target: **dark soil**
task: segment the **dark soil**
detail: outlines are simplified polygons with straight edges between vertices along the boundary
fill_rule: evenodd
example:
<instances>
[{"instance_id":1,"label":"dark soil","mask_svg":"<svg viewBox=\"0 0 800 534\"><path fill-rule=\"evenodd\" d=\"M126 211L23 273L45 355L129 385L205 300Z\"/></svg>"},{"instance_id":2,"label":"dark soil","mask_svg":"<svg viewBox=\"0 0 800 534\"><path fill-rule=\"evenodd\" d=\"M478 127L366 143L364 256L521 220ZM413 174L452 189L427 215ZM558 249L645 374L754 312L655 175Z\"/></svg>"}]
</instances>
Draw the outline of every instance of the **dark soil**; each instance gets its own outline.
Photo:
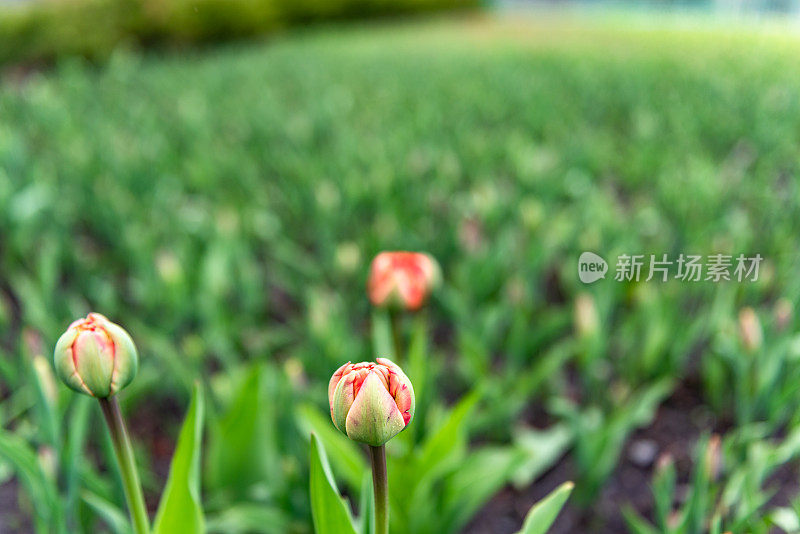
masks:
<instances>
[{"instance_id":1,"label":"dark soil","mask_svg":"<svg viewBox=\"0 0 800 534\"><path fill-rule=\"evenodd\" d=\"M31 522L30 507L28 506L23 507L19 501L20 489L16 480L12 480L0 485L0 532L4 533L20 534L33 532L33 526Z\"/></svg>"}]
</instances>

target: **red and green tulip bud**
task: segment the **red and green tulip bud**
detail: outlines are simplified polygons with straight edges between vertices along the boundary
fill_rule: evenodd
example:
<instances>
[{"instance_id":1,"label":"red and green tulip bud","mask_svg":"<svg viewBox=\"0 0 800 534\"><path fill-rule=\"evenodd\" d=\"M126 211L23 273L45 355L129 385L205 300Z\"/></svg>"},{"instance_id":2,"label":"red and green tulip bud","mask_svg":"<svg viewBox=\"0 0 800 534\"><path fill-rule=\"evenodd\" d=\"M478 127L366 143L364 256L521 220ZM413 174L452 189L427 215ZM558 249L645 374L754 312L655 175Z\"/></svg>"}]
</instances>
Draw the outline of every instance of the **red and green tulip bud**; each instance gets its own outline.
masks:
<instances>
[{"instance_id":1,"label":"red and green tulip bud","mask_svg":"<svg viewBox=\"0 0 800 534\"><path fill-rule=\"evenodd\" d=\"M415 406L415 399L412 385L406 374L395 364L386 358L377 358L376 363L366 362L353 364L348 362L336 371L329 384L329 399L332 418L335 426L352 440L378 447L384 444L403 430L413 418Z\"/></svg>"},{"instance_id":2,"label":"red and green tulip bud","mask_svg":"<svg viewBox=\"0 0 800 534\"><path fill-rule=\"evenodd\" d=\"M138 364L138 356L133 341L126 331L99 313L91 313L85 318L73 322L57 342L54 353L55 370L60 379L73 390L98 398L107 398L112 396L131 382L137 372Z\"/></svg>"},{"instance_id":3,"label":"red and green tulip bud","mask_svg":"<svg viewBox=\"0 0 800 534\"><path fill-rule=\"evenodd\" d=\"M441 279L439 266L432 257L424 253L406 252L383 252L377 255L372 261L368 283L368 295L373 305L381 307L403 308L412 311L419 309L424 305L430 294L438 285Z\"/></svg>"}]
</instances>

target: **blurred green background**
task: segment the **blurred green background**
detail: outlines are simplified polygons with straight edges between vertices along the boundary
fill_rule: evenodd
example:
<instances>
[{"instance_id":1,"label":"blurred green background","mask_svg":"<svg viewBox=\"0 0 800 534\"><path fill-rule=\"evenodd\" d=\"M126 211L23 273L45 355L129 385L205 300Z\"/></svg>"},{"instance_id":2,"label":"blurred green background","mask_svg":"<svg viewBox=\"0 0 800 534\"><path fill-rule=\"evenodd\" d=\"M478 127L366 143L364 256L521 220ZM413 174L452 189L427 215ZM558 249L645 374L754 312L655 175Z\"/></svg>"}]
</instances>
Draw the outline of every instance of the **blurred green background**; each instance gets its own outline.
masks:
<instances>
[{"instance_id":1,"label":"blurred green background","mask_svg":"<svg viewBox=\"0 0 800 534\"><path fill-rule=\"evenodd\" d=\"M427 417L389 453L399 474L416 442L424 460L434 453L427 436L454 435L429 477L399 485L395 532L514 533L530 505L564 480L575 480L576 492L553 532L797 532L800 527L796 460L800 452L800 342L796 321L800 151L800 38L785 19L752 23L694 14L534 10L420 14L433 9L475 7L461 2L416 0L352 2L68 0L0 5L0 328L0 532L42 532L125 532L122 498L96 407L55 382L48 363L56 339L71 321L94 309L131 331L143 358L139 377L122 395L150 506L155 507L194 380L208 387L202 498L212 532L310 533L306 445L310 428L321 434L340 484L351 498L359 490L363 466L327 421L326 383L340 363L373 358L370 309L364 290L369 260L382 249L424 250L440 260L445 284L421 316L406 317L411 362L425 361ZM616 282L612 277L618 254L755 254L765 257L757 282ZM591 286L577 280L577 257L588 249L606 258L613 272ZM746 335L754 326L750 307L764 336L754 344Z\"/></svg>"}]
</instances>

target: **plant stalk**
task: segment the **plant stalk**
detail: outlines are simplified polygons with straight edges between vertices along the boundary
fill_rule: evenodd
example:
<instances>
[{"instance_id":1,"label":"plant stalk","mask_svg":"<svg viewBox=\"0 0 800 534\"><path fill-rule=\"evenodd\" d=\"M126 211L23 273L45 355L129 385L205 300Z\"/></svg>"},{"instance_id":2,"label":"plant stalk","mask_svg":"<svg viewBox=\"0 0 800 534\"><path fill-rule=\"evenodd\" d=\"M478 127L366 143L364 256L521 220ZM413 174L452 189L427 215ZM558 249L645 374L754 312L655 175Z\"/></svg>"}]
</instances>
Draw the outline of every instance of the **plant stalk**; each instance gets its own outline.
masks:
<instances>
[{"instance_id":1,"label":"plant stalk","mask_svg":"<svg viewBox=\"0 0 800 534\"><path fill-rule=\"evenodd\" d=\"M126 500L134 531L137 534L149 534L149 522L141 486L139 479L132 447L121 413L116 397L98 399L109 430L113 446L120 470Z\"/></svg>"},{"instance_id":2,"label":"plant stalk","mask_svg":"<svg viewBox=\"0 0 800 534\"><path fill-rule=\"evenodd\" d=\"M389 530L388 501L388 481L385 450L385 444L378 447L369 446L372 468L373 483L375 502L375 534L388 534Z\"/></svg>"},{"instance_id":3,"label":"plant stalk","mask_svg":"<svg viewBox=\"0 0 800 534\"><path fill-rule=\"evenodd\" d=\"M390 318L390 325L393 343L394 355L394 362L399 365L403 365L404 359L402 355L401 329L401 312L395 309L391 309L389 312Z\"/></svg>"}]
</instances>

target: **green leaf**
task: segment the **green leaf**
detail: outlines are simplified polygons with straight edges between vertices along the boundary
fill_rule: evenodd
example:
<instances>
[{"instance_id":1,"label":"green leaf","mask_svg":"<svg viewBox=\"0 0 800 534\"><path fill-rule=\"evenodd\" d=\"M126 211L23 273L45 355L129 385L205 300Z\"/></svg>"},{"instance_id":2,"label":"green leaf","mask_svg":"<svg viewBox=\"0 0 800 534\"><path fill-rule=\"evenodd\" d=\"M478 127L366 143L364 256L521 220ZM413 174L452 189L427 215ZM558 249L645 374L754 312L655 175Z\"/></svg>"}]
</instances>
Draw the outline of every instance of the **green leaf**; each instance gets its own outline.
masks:
<instances>
[{"instance_id":1,"label":"green leaf","mask_svg":"<svg viewBox=\"0 0 800 534\"><path fill-rule=\"evenodd\" d=\"M627 524L628 530L633 534L657 534L660 532L649 523L634 510L629 506L625 506L622 510L623 515ZM668 532L666 529L662 532Z\"/></svg>"},{"instance_id":2,"label":"green leaf","mask_svg":"<svg viewBox=\"0 0 800 534\"><path fill-rule=\"evenodd\" d=\"M458 405L450 412L446 420L439 428L424 444L416 468L419 477L430 476L445 470L450 463L459 461L460 453L465 448L467 435L466 421L479 398L478 392L473 392L460 401Z\"/></svg>"},{"instance_id":3,"label":"green leaf","mask_svg":"<svg viewBox=\"0 0 800 534\"><path fill-rule=\"evenodd\" d=\"M524 453L524 461L515 471L512 477L512 482L517 489L530 485L535 478L550 467L562 456L572 440L573 434L566 425L556 425L551 428L543 431L531 429L518 430L514 438L514 445Z\"/></svg>"},{"instance_id":4,"label":"green leaf","mask_svg":"<svg viewBox=\"0 0 800 534\"><path fill-rule=\"evenodd\" d=\"M35 520L37 532L64 532L64 523L62 519L62 511L56 488L53 481L48 477L42 468L35 451L21 439L2 430L0 434L0 457L8 461L12 466L34 504L36 508Z\"/></svg>"},{"instance_id":5,"label":"green leaf","mask_svg":"<svg viewBox=\"0 0 800 534\"><path fill-rule=\"evenodd\" d=\"M111 502L90 491L85 491L81 493L81 499L101 517L114 534L128 534L132 533L132 529L126 513Z\"/></svg>"},{"instance_id":6,"label":"green leaf","mask_svg":"<svg viewBox=\"0 0 800 534\"><path fill-rule=\"evenodd\" d=\"M242 504L232 506L212 517L207 518L206 532L210 534L282 534L289 531L289 520L282 510L258 504Z\"/></svg>"},{"instance_id":7,"label":"green leaf","mask_svg":"<svg viewBox=\"0 0 800 534\"><path fill-rule=\"evenodd\" d=\"M210 421L211 427L207 467L207 481L210 488L218 489L223 488L243 491L257 483L262 483L268 478L270 467L276 465L276 461L272 459L275 454L275 446L270 432L276 425L273 404L268 401L265 392L266 367L255 363L236 389L236 394L227 411L218 419Z\"/></svg>"},{"instance_id":8,"label":"green leaf","mask_svg":"<svg viewBox=\"0 0 800 534\"><path fill-rule=\"evenodd\" d=\"M393 512L390 519L396 527L402 526L413 532L421 532L433 522L439 522L442 518L441 511L430 504L436 500L437 491L435 487L440 478L458 468L466 455L468 420L479 398L478 392L473 392L461 400L447 415L444 420L423 444L420 451L406 459L389 457L389 472L392 473L390 487L403 487L403 492L390 492L389 499ZM418 512L421 510L432 511L432 516Z\"/></svg>"},{"instance_id":9,"label":"green leaf","mask_svg":"<svg viewBox=\"0 0 800 534\"><path fill-rule=\"evenodd\" d=\"M800 518L793 508L785 507L778 507L770 512L767 517L771 525L773 525L779 528L786 533L795 533L800 531Z\"/></svg>"},{"instance_id":10,"label":"green leaf","mask_svg":"<svg viewBox=\"0 0 800 534\"><path fill-rule=\"evenodd\" d=\"M446 479L444 487L444 505L437 513L443 520L442 530L446 527L448 531L459 531L494 494L507 483L523 459L522 453L510 447L483 447L472 452L461 462L458 469Z\"/></svg>"},{"instance_id":11,"label":"green leaf","mask_svg":"<svg viewBox=\"0 0 800 534\"><path fill-rule=\"evenodd\" d=\"M573 482L565 482L546 497L531 508L526 518L522 528L517 534L545 534L557 517L567 500L574 487Z\"/></svg>"},{"instance_id":12,"label":"green leaf","mask_svg":"<svg viewBox=\"0 0 800 534\"><path fill-rule=\"evenodd\" d=\"M355 489L360 487L365 473L368 469L364 456L356 443L352 441L334 427L329 415L322 415L316 407L311 405L302 405L297 409L297 414L301 428L305 430L307 435L315 434L326 448L331 451L332 459L332 464L336 473L343 478L349 487Z\"/></svg>"},{"instance_id":13,"label":"green leaf","mask_svg":"<svg viewBox=\"0 0 800 534\"><path fill-rule=\"evenodd\" d=\"M73 395L74 399L72 403L67 422L67 434L65 438L66 444L63 449L61 463L66 489L65 505L67 516L67 521L70 529L76 528L79 515L79 492L80 488L79 473L84 461L83 451L88 433L90 410L93 405L93 399L84 395Z\"/></svg>"},{"instance_id":14,"label":"green leaf","mask_svg":"<svg viewBox=\"0 0 800 534\"><path fill-rule=\"evenodd\" d=\"M357 534L345 499L340 496L331 472L324 449L316 436L312 434L310 448L310 493L313 522L316 534Z\"/></svg>"},{"instance_id":15,"label":"green leaf","mask_svg":"<svg viewBox=\"0 0 800 534\"><path fill-rule=\"evenodd\" d=\"M29 361L31 379L36 395L36 410L40 421L39 425L44 441L54 447L60 447L58 436L58 418L56 406L57 400L57 393L55 380L50 363L44 356L36 354Z\"/></svg>"},{"instance_id":16,"label":"green leaf","mask_svg":"<svg viewBox=\"0 0 800 534\"><path fill-rule=\"evenodd\" d=\"M359 530L361 534L374 534L375 527L374 506L374 495L371 471L364 474L364 481L362 485L360 500L360 505Z\"/></svg>"},{"instance_id":17,"label":"green leaf","mask_svg":"<svg viewBox=\"0 0 800 534\"><path fill-rule=\"evenodd\" d=\"M201 386L196 383L190 407L184 422L173 457L168 478L157 513L153 530L154 534L169 534L177 532L188 533L201 533L205 531L204 519L200 494L200 478L199 473L202 439L203 413L203 398Z\"/></svg>"}]
</instances>

